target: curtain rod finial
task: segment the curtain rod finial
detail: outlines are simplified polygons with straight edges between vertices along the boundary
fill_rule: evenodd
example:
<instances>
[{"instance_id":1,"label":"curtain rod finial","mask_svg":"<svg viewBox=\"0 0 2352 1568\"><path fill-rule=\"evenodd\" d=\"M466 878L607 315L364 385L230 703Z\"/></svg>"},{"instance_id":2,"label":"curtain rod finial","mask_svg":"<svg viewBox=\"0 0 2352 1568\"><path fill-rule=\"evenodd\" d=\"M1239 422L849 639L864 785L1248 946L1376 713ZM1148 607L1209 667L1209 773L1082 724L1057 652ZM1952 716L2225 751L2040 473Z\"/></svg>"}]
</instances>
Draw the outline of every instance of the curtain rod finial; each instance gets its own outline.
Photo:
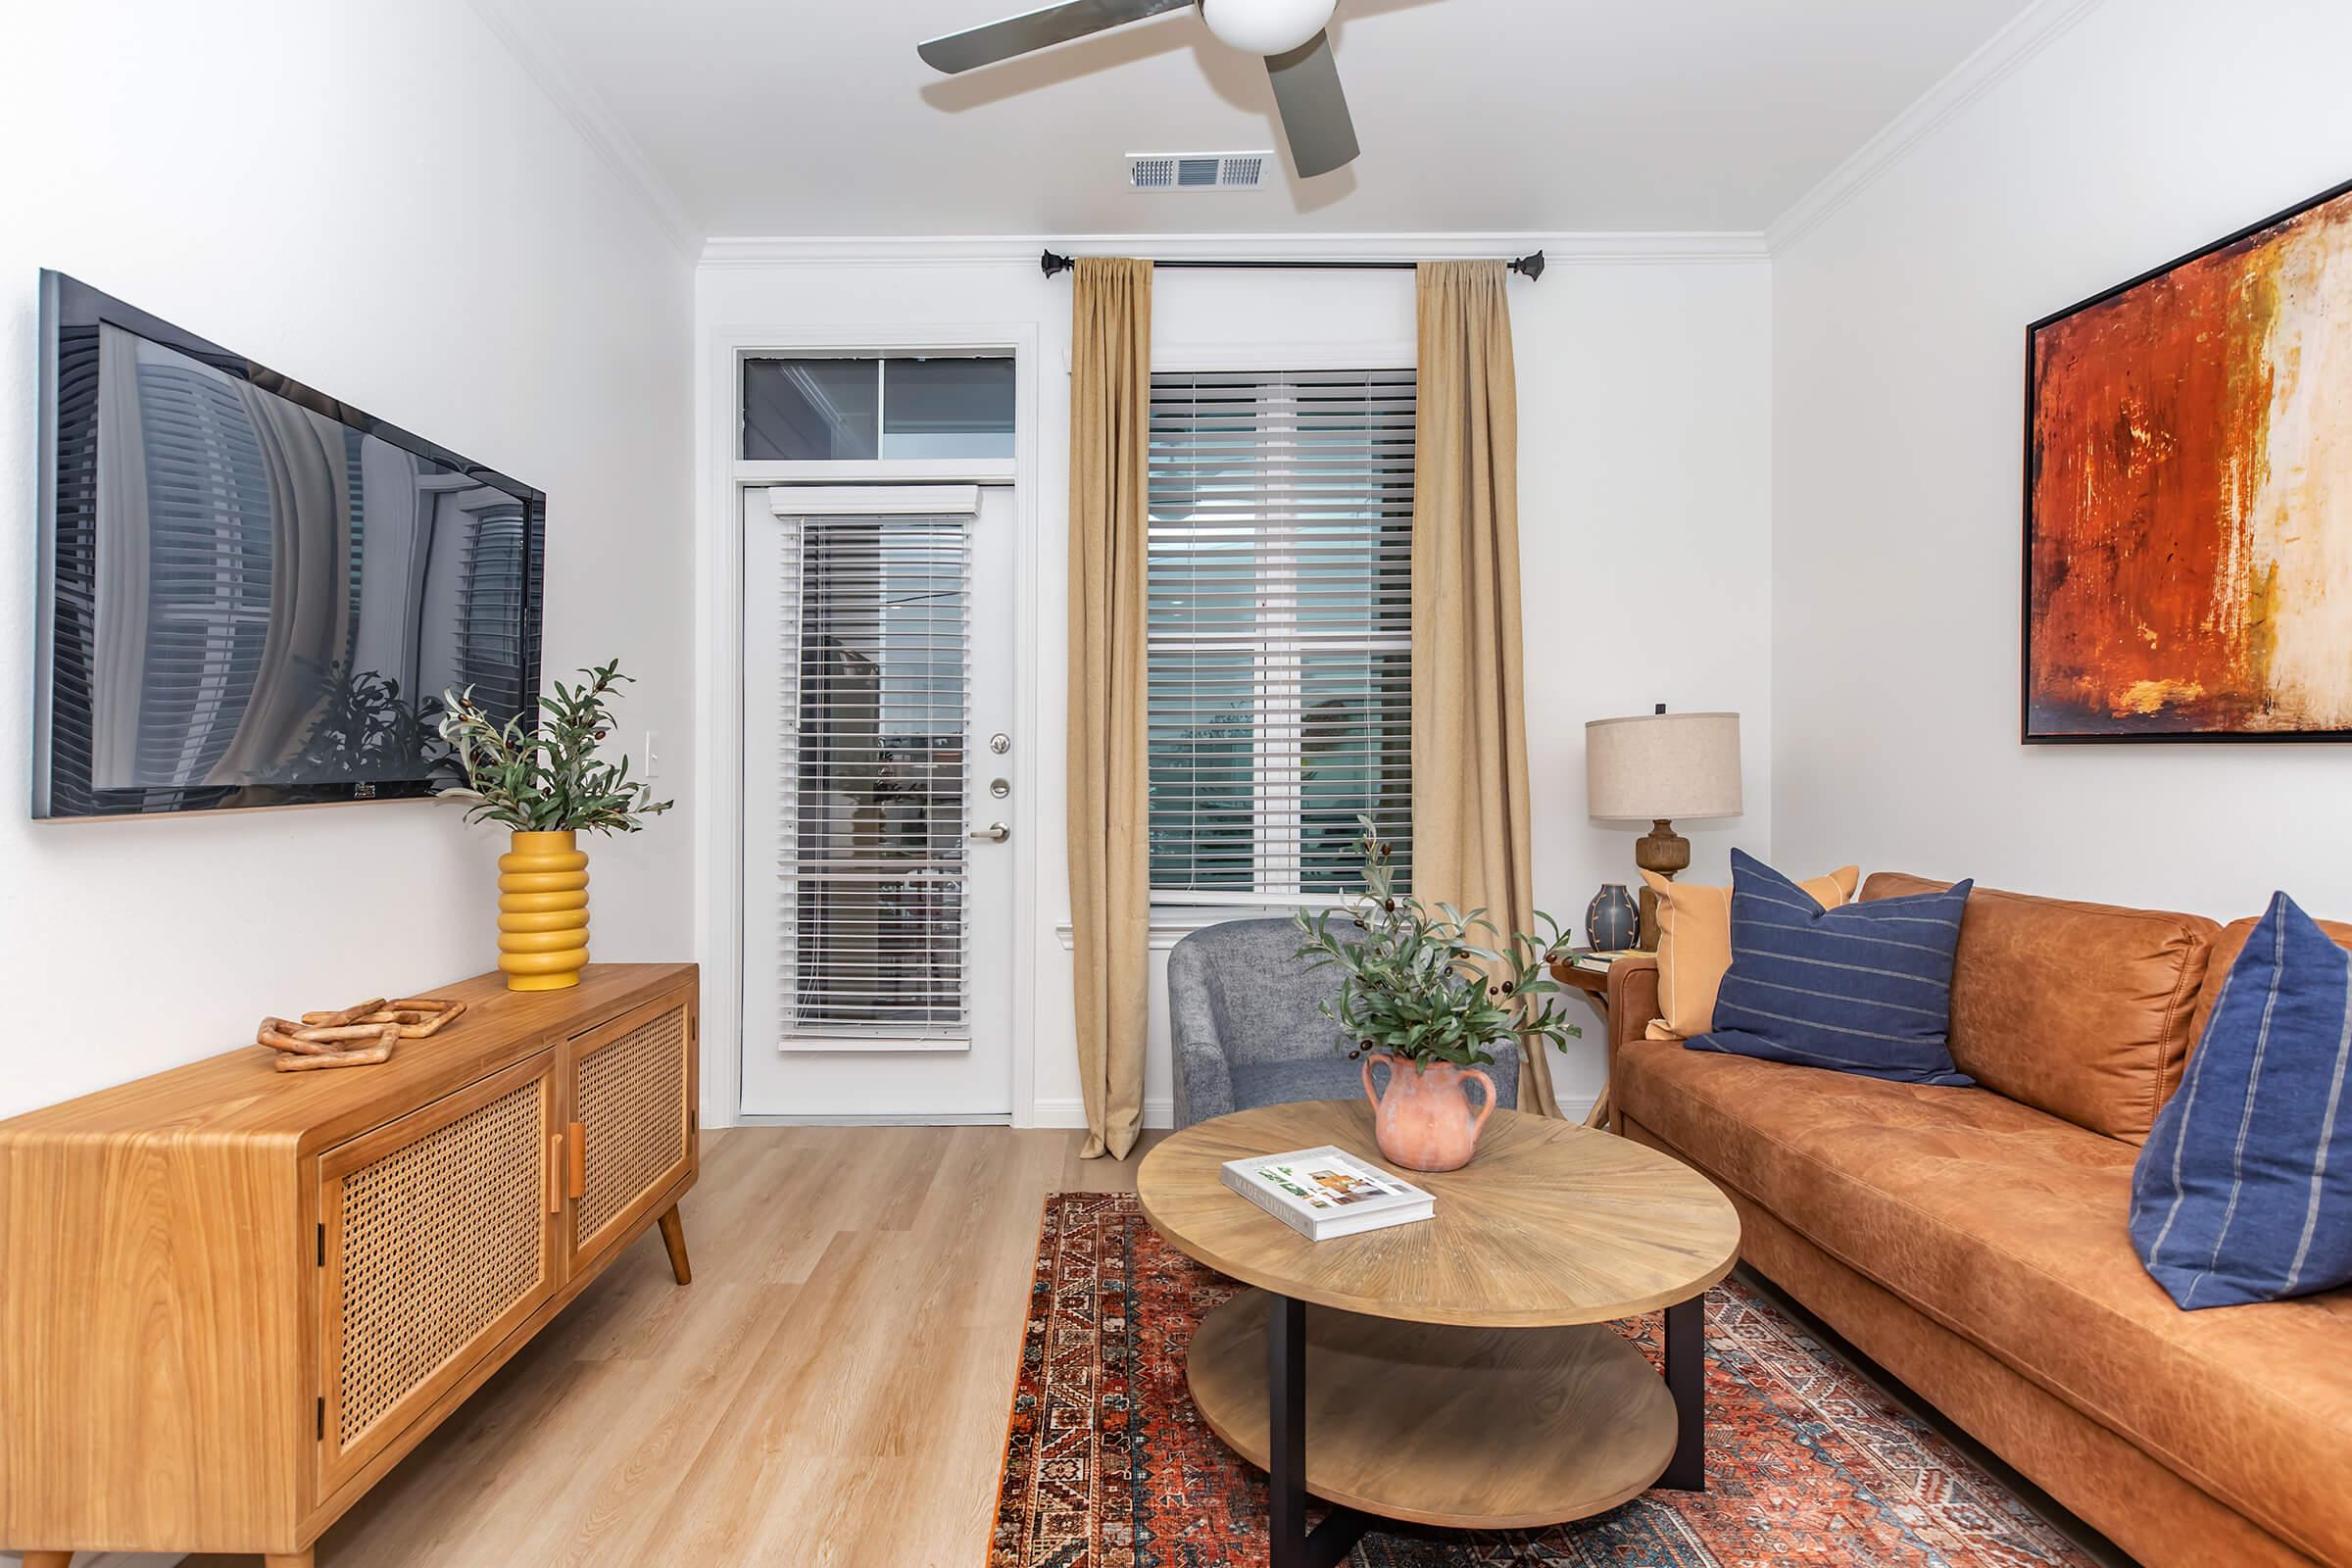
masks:
<instances>
[{"instance_id":1,"label":"curtain rod finial","mask_svg":"<svg viewBox=\"0 0 2352 1568\"><path fill-rule=\"evenodd\" d=\"M1071 270L1075 264L1070 256L1056 254L1048 249L1041 254L1041 266L1044 275L1050 278L1064 270Z\"/></svg>"},{"instance_id":2,"label":"curtain rod finial","mask_svg":"<svg viewBox=\"0 0 2352 1568\"><path fill-rule=\"evenodd\" d=\"M1513 260L1508 264L1509 270L1520 273L1532 281L1539 280L1546 266L1544 252L1540 250L1527 256Z\"/></svg>"}]
</instances>

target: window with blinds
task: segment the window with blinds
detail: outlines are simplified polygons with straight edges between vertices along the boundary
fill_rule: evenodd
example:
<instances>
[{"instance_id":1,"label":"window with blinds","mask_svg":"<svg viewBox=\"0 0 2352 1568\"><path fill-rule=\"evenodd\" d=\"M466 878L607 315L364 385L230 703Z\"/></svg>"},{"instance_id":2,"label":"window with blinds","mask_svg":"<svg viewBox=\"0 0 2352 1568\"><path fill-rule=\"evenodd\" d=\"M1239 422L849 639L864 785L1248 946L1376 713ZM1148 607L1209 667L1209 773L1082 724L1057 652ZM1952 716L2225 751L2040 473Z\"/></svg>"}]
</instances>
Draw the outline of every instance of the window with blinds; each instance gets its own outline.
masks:
<instances>
[{"instance_id":1,"label":"window with blinds","mask_svg":"<svg viewBox=\"0 0 2352 1568\"><path fill-rule=\"evenodd\" d=\"M944 515L817 515L787 519L782 627L784 764L793 786L781 804L779 879L782 1019L788 1035L900 1039L959 1038L966 1034L965 740L969 710L971 516Z\"/></svg>"},{"instance_id":2,"label":"window with blinds","mask_svg":"<svg viewBox=\"0 0 2352 1568\"><path fill-rule=\"evenodd\" d=\"M500 506L475 514L466 539L457 612L457 665L460 685L499 722L521 712L527 694L522 685L525 662L521 646L527 584L529 532L522 508Z\"/></svg>"},{"instance_id":3,"label":"window with blinds","mask_svg":"<svg viewBox=\"0 0 2352 1568\"><path fill-rule=\"evenodd\" d=\"M237 385L197 367L141 361L135 370L144 445L146 552L145 647L133 764L123 784L168 788L206 782L219 766L246 716L271 629L275 558L272 499L275 476Z\"/></svg>"},{"instance_id":4,"label":"window with blinds","mask_svg":"<svg viewBox=\"0 0 2352 1568\"><path fill-rule=\"evenodd\" d=\"M1410 877L1410 535L1413 501L1415 376L1411 369L1152 374L1149 472L1149 634L1150 858L1153 894L1210 902L1345 892L1356 884L1357 814L1370 814L1394 846L1400 888Z\"/></svg>"}]
</instances>

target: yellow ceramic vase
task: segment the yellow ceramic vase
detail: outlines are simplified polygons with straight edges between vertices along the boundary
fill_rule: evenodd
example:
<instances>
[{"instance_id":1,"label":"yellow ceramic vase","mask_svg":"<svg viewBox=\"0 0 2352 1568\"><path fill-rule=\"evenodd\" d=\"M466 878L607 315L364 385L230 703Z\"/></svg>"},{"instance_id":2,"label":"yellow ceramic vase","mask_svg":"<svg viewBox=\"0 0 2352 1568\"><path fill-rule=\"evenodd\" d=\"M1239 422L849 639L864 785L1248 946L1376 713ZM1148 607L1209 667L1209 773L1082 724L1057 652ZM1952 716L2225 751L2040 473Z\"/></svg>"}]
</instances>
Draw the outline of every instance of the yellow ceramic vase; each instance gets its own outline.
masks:
<instances>
[{"instance_id":1,"label":"yellow ceramic vase","mask_svg":"<svg viewBox=\"0 0 2352 1568\"><path fill-rule=\"evenodd\" d=\"M506 975L510 991L553 990L574 986L588 961L588 856L576 848L576 833L567 831L513 831L510 852L499 858L499 967Z\"/></svg>"}]
</instances>

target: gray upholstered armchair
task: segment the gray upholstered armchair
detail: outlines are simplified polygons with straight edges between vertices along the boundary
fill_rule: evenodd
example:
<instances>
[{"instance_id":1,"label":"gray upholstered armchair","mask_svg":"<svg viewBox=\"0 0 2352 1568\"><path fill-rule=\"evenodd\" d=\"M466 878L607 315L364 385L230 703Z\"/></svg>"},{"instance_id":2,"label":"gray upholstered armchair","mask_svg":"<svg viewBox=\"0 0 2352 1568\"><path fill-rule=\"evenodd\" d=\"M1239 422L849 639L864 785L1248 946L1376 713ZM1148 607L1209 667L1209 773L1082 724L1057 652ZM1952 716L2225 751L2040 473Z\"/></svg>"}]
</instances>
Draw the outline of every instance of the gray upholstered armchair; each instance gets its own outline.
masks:
<instances>
[{"instance_id":1,"label":"gray upholstered armchair","mask_svg":"<svg viewBox=\"0 0 2352 1568\"><path fill-rule=\"evenodd\" d=\"M1336 1027L1316 1010L1319 1003L1337 997L1341 979L1337 969L1312 969L1297 953L1303 939L1288 918L1225 922L1193 932L1179 941L1169 956L1168 984L1174 1056L1175 1117L1178 1128L1238 1109L1302 1101L1351 1099L1361 1094L1360 1066L1342 1052ZM1515 1043L1497 1045L1492 1075L1501 1106L1515 1106L1519 1060Z\"/></svg>"}]
</instances>

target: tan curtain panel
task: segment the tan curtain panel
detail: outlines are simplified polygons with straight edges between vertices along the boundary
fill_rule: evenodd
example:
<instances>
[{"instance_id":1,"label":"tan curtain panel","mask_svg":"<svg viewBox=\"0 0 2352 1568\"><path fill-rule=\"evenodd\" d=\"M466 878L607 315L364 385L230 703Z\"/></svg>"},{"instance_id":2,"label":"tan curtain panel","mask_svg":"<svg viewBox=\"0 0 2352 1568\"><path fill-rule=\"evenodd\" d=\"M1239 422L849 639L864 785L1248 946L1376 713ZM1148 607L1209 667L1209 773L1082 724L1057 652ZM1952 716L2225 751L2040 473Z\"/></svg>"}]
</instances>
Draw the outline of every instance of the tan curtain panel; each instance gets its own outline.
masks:
<instances>
[{"instance_id":1,"label":"tan curtain panel","mask_svg":"<svg viewBox=\"0 0 2352 1568\"><path fill-rule=\"evenodd\" d=\"M1524 712L1516 473L1516 396L1505 268L1501 262L1425 263L1417 269L1418 343L1415 496L1412 544L1413 890L1422 898L1485 908L1501 932L1532 931L1531 816ZM1519 1101L1523 1109L1559 1116L1543 1042L1527 1042L1523 1050Z\"/></svg>"},{"instance_id":2,"label":"tan curtain panel","mask_svg":"<svg viewBox=\"0 0 2352 1568\"><path fill-rule=\"evenodd\" d=\"M1147 485L1152 263L1138 260L1083 257L1076 262L1072 346L1068 596L1069 626L1067 816L1077 1049L1089 1133L1083 1156L1126 1158L1141 1135L1148 1006L1149 912L1147 698Z\"/></svg>"}]
</instances>

